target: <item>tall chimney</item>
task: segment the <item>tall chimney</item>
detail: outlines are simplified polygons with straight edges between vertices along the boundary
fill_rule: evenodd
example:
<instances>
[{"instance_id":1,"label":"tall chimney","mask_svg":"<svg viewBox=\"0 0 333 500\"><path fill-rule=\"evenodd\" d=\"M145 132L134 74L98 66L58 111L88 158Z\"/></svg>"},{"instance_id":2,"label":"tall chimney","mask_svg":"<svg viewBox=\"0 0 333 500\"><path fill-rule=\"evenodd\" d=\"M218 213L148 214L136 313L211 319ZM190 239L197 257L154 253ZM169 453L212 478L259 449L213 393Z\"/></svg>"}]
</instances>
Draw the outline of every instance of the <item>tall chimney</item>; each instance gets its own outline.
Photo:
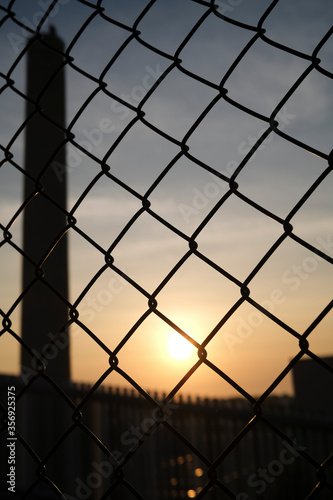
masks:
<instances>
[{"instance_id":1,"label":"tall chimney","mask_svg":"<svg viewBox=\"0 0 333 500\"><path fill-rule=\"evenodd\" d=\"M46 353L46 347L50 341L64 326L68 320L68 308L65 301L68 296L68 270L67 239L66 235L58 241L49 256L44 260L52 246L66 226L66 215L63 210L66 206L66 185L65 152L63 147L58 153L51 165L43 172L47 163L65 138L65 104L64 71L62 70L53 77L64 61L63 53L64 49L63 43L58 37L53 26L48 33L42 37L45 44L36 39L29 48L27 55L28 66L27 71L27 95L34 102L27 102L26 111L27 118L34 113L25 127L25 168L26 174L24 188L25 199L37 192L24 211L23 249L29 259L25 258L23 266L23 290L30 286L35 279L40 263L44 274L45 283L41 279L34 283L24 297L22 304L22 338L37 356ZM60 334L56 356L46 355L44 360L47 375L57 382L68 382L70 378L69 343L67 330ZM21 356L21 368L23 373L36 367L36 361L26 349L22 347ZM52 83L41 97L41 95L51 78ZM59 165L65 167L59 176ZM45 282L51 285L54 291L47 286ZM53 123L43 116L44 113ZM51 45L55 50L46 45Z\"/></svg>"}]
</instances>

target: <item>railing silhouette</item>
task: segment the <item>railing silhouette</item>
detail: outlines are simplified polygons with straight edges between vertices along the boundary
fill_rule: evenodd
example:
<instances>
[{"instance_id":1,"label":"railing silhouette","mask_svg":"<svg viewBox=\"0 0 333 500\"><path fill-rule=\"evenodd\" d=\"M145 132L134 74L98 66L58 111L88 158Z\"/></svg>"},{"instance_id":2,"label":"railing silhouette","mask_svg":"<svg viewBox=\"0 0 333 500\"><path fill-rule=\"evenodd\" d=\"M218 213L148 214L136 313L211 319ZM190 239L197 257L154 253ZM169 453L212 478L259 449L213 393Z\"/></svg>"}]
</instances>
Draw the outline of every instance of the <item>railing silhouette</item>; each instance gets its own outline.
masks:
<instances>
[{"instance_id":1,"label":"railing silhouette","mask_svg":"<svg viewBox=\"0 0 333 500\"><path fill-rule=\"evenodd\" d=\"M15 85L15 68L36 40L55 51L42 36L47 22L55 18L55 13L68 3L84 5L90 13L63 54L63 62L34 103L36 113L54 126L62 129L40 106L41 99L61 70L69 69L94 84L94 90L75 113L64 132L66 138L50 154L43 170L54 169L60 183L65 174L75 168L83 154L99 167L99 172L84 189L71 211L57 204L43 187L43 173L32 179L35 197L42 197L66 215L66 224L40 262L36 262L12 237L11 230L16 218L23 213L33 197L25 199L9 221L0 221L3 237L0 248L9 247L35 268L35 282L40 282L68 307L69 319L62 329L47 339L43 352L36 353L13 327L11 317L30 289L26 286L9 310L0 310L2 325L1 336L10 336L31 359L31 366L25 367L20 377L1 377L2 447L1 459L8 469L8 425L11 415L7 405L8 387L15 387L17 415L15 443L17 456L16 487L20 498L104 499L126 499L192 498L249 500L253 498L286 499L320 498L329 500L333 496L332 414L320 415L315 411L303 414L288 401L279 400L274 408L272 392L305 357L326 370L328 391L331 384L333 366L310 350L309 339L320 322L330 314L333 302L329 302L305 330L300 333L251 296L251 282L285 241L291 241L326 263L333 264L333 257L326 248L317 248L293 231L293 218L331 174L333 155L289 135L279 121L285 105L309 75L319 73L331 82L333 74L320 63L319 53L331 37L333 29L324 34L311 53L304 53L272 40L265 31L265 24L280 1L271 1L256 24L246 24L229 15L239 2L230 0L223 2L188 0L188 4L199 4L203 9L203 14L184 35L183 40L172 54L146 41L144 31L140 33L140 24L158 2L154 0L148 2L132 24L123 23L106 13L107 2L80 0L69 2L52 0L33 26L14 14L18 2L12 0L1 6L0 30L6 30L7 23L30 34L29 42L8 32L8 38L18 56L7 73L0 72L3 90L12 91L26 102L30 98ZM249 304L299 342L299 350L267 389L257 397L250 394L210 359L209 350L211 340L224 332L224 325L243 304ZM288 143L317 156L328 164L284 219L242 193L239 178L257 152L272 136L278 136ZM159 294L192 255L239 288L240 297L220 320L200 345L161 311L158 305ZM197 238L226 201L236 198L263 216L274 220L280 229L280 235L242 281L201 252ZM118 356L124 346L151 314L173 328L197 348L198 360L169 393L162 396L150 394L124 371ZM232 99L228 93L229 79L257 40L307 65L268 116ZM189 236L155 211L150 196L181 157L209 174L223 186L213 207ZM221 173L195 156L188 142L213 108L223 101L245 115L260 119L266 127L249 147L243 159L233 171ZM143 215L149 217L187 245L187 250L151 294L132 275L119 267L113 256L122 239ZM111 350L81 319L78 308L93 285L109 268L146 299L148 308L136 321L115 349ZM174 68L216 94L179 141L150 121L143 108ZM111 166L112 155L137 122L177 148L177 153L142 195L114 173ZM217 84L189 70L181 61L182 52L193 37L212 18L218 20L222 27L232 25L251 36ZM76 213L97 181L115 184L142 205L127 222L109 247L105 249L81 228ZM102 376L91 387L60 382L49 376L48 365L65 330L76 325L103 349L110 361ZM79 295L69 301L54 288L43 268L65 233L80 235L104 260L104 264L86 285ZM155 74L155 82L133 103L112 91L103 78L133 40L164 59L167 68ZM90 147L79 142L72 130L97 93L103 95L132 117L102 159ZM95 18L120 29L127 37L99 75L89 74L76 63L73 47ZM179 396L188 381L202 364L233 387L243 401L186 400ZM33 116L29 116L20 125L8 143L0 146L3 158L0 164L16 170L24 177L28 175L12 151L14 143ZM103 389L102 384L113 371L133 387L134 394ZM71 152L73 161L66 164L57 162L57 153L67 147ZM1 491L11 499L6 477L1 476Z\"/></svg>"},{"instance_id":2,"label":"railing silhouette","mask_svg":"<svg viewBox=\"0 0 333 500\"><path fill-rule=\"evenodd\" d=\"M243 399L216 400L212 399L176 397L161 418L138 392L102 386L85 407L82 421L96 437L111 445L111 457L104 454L89 438L84 439L78 433L70 437L68 454L62 457L62 466L69 469L66 499L100 498L112 486L115 475L121 485L123 478L131 478L131 485L148 499L194 498L206 491L205 498L220 499L221 492L215 490L209 491L205 478L215 457L228 448L236 436L244 435L231 452L216 467L215 472L227 488L238 492L237 499L254 498L305 498L316 480L315 466L320 457L329 455L333 442L333 423L331 415L308 414L300 411L295 405L293 398L271 398L264 419L244 434L253 413L251 405ZM39 409L37 425L40 430L47 421L47 437L43 453L47 456L50 448L59 438L54 420L56 398L47 385L32 385L29 397L33 396L33 404ZM66 393L76 405L80 404L91 390L89 385L72 383ZM8 384L19 384L15 376L11 378L2 376L0 380L1 395L5 397ZM111 494L111 498L120 499L131 494L124 488L116 489ZM156 402L165 400L166 395L150 394ZM306 447L299 443L311 443L311 458ZM330 493L322 492L320 498L330 498ZM328 472L327 479L333 481L332 472ZM18 405L19 414L23 414L22 406ZM272 423L279 433L272 432ZM120 473L124 465L124 476ZM68 422L72 419L69 411ZM131 455L131 460L124 462Z\"/></svg>"}]
</instances>

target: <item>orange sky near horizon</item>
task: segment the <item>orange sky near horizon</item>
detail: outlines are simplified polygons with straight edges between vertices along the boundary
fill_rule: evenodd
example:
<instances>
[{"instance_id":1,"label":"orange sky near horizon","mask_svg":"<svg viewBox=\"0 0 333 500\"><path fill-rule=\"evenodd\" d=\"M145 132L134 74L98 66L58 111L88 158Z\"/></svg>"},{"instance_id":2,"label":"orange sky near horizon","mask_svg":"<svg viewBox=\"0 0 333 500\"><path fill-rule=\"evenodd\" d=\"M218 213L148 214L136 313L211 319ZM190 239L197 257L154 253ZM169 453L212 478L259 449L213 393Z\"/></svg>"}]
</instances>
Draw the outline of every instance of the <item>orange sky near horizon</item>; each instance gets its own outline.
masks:
<instances>
[{"instance_id":1,"label":"orange sky near horizon","mask_svg":"<svg viewBox=\"0 0 333 500\"><path fill-rule=\"evenodd\" d=\"M269 117L310 62L258 39L225 82L229 98L255 112L246 113L223 98L215 87L254 33L222 20L211 13L179 54L185 71L174 66L141 108L152 129L139 119L130 128L135 112L99 90L71 127L77 142L84 141L93 158L68 143L68 211L72 210L88 185L100 171L100 162L126 128L130 127L107 161L118 183L102 175L74 212L78 228L106 251L142 205L142 198L174 158L179 157L147 196L153 214L143 211L112 251L115 266L136 282L142 293L111 269L106 269L78 304L79 319L113 352L148 308L148 298L189 250L188 240L195 234L198 254L192 253L157 295L157 305L117 353L120 368L146 390L169 393L199 360L195 349L187 359L176 359L168 348L173 329L162 317L175 324L200 346L241 297L241 285L284 232L283 225L275 219L285 220L308 190L326 170L331 141L332 79L314 68L278 113L280 131L322 153L316 155L272 131L236 178L239 196L233 192L202 229L196 233L218 201L229 191L229 185L219 175L232 176L254 144L270 124L257 114ZM333 266L288 235L248 284L251 299L277 317L279 325L245 300L205 346L208 360L255 398L266 391L299 350L298 337L310 327L332 299ZM135 107L172 61L133 39L104 76L110 91ZM321 2L305 2L301 14L291 2L279 2L264 22L268 37L310 55L331 25ZM160 0L139 25L142 39L172 55L207 7L193 2L175 2L169 12ZM333 258L332 201L332 171L290 219L295 236ZM99 76L129 33L97 15L71 50L75 61L86 73ZM104 255L73 229L69 230L69 300L73 304L105 263ZM72 381L93 384L109 367L107 353L76 324L70 328ZM22 257L7 243L0 248L0 308L6 314L21 292ZM237 397L241 394L203 362L179 391L185 395L222 398ZM1 225L6 226L23 201L23 174L7 161L0 169ZM0 137L5 148L23 122L24 99L7 87L0 100L3 123ZM67 67L67 122L71 120L96 89L96 82ZM92 10L85 5L68 1L53 20L67 47ZM308 338L311 352L321 357L333 355L333 312L329 311ZM0 342L0 373L19 374L20 344L6 332ZM2 26L4 42L0 47L0 53L6 73L17 56L7 39L13 23L9 20ZM256 24L262 14L262 4L254 8L242 1L232 15ZM113 16L131 24L128 18L137 16L138 3L133 2L133 10L114 5ZM20 133L10 148L18 164L23 166L24 136ZM323 68L331 68L332 48L328 40L318 53ZM166 25L155 24L160 14L172 16L180 8L171 37ZM292 378L289 374L274 391L273 395L293 395ZM22 213L11 227L13 243L22 246ZM25 56L11 75L23 93ZM128 381L113 371L103 384L129 388ZM21 333L20 305L11 316L13 332ZM217 101L187 139L188 131L213 99ZM21 2L21 15L29 16L29 4ZM195 162L178 146L184 140ZM228 279L213 266L223 268L233 279ZM112 121L112 132L99 126ZM280 324L285 323L296 335L285 330ZM206 78L214 84L206 86L201 80ZM200 166L201 161L218 175ZM108 49L96 51L94 45ZM199 76L193 79L186 71Z\"/></svg>"}]
</instances>

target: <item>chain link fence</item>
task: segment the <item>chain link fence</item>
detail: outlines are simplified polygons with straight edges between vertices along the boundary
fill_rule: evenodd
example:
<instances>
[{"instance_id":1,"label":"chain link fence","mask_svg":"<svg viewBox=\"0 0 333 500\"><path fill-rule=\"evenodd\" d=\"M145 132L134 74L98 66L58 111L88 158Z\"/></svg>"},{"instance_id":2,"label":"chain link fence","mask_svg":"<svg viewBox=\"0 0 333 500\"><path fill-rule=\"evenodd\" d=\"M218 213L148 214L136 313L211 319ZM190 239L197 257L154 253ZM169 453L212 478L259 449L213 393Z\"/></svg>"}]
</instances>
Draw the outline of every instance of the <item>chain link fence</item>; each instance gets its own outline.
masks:
<instances>
[{"instance_id":1,"label":"chain link fence","mask_svg":"<svg viewBox=\"0 0 333 500\"><path fill-rule=\"evenodd\" d=\"M0 71L2 95L16 94L27 105L27 115L18 125L11 115L4 117L14 134L1 145L1 167L29 180L32 187L17 210L0 223L3 234L0 251L8 248L30 265L33 272L10 308L1 308L2 326L0 342L9 338L23 350L29 369L19 377L2 376L2 457L9 471L2 487L5 496L13 478L18 498L110 498L123 499L192 498L248 500L254 498L329 498L333 497L332 454L332 407L319 416L312 396L331 387L332 365L309 346L320 324L329 325L332 301L328 301L305 326L297 329L291 315L284 320L273 306L283 301L278 292L261 301L251 292L257 277L266 272L268 263L279 261L281 248L290 243L306 251L307 261L284 276L295 288L325 262L326 276L333 261L330 237L319 245L293 228L294 221L304 210L309 224L319 223L308 218L307 205L330 181L333 159L325 134L322 152L315 141L298 139L287 127L294 117L302 131L308 123L289 111L288 104L311 78L322 78L315 100L331 90L333 75L320 56L330 49L333 28L321 33L308 53L276 40L270 35L271 22L283 1L266 2L246 12L251 21L242 18L242 0L210 1L199 0L126 2L122 20L117 2L79 0L39 2L30 20L23 14L21 2L13 0L1 4L0 30L15 57L7 72ZM252 307L273 328L277 327L298 346L290 351L290 361L259 396L254 395L214 360L214 340L223 338L230 353L236 344L247 344L255 322L244 324L243 334L230 333L228 324L244 305ZM228 281L239 295L200 342L158 305L160 297L193 257L212 273ZM195 346L197 359L166 395L149 393L122 363L122 354L153 316ZM321 165L283 217L267 203L275 188L271 186L264 203L248 195L243 177L248 171L249 179L261 152L270 150L273 139L313 157ZM205 231L222 210L238 200L247 212L275 222L274 238L260 247L257 260L243 279L225 263L223 244L217 239L212 258L205 250ZM85 321L79 309L96 283L110 271L121 283L124 297L135 291L147 304L114 347ZM147 261L144 269L121 266L122 244L132 230L140 231L152 222L182 243L175 263L170 260L152 292L140 277L156 271ZM69 319L46 339L41 353L13 326L12 319L32 289L40 286L64 305ZM63 382L52 373L51 361L68 348L68 330L77 328L104 352L108 362L93 386ZM52 273L62 274L52 259L69 235L95 250L96 272L69 298L54 285ZM13 231L14 225L37 197L61 215L60 226L41 259L36 259ZM111 240L106 234L103 243L80 224L80 210L97 184L119 189L127 201L113 213L98 213L98 220L119 216L122 225ZM45 125L61 132L35 176L26 171L16 145L29 124L38 115ZM14 78L27 53L37 42L58 58L58 66L33 99ZM43 98L65 70L74 78L78 93L81 79L90 87L89 95L78 105L69 102L68 126L64 127L43 109ZM274 400L274 392L305 360L311 360L327 380L311 391L301 371L301 382L312 413L300 413L287 398ZM182 161L187 161L187 183L204 172L206 182L201 190L194 185L192 201L179 199L177 209L182 218L182 226L158 208L159 188L165 185L176 193L177 183L168 182ZM232 389L238 398L223 401L183 399L179 394L186 390L190 381L201 377L203 367ZM126 82L118 80L118 72L128 61L128 52L139 48L162 62L146 66L143 79L126 94ZM75 8L84 7L85 16L73 38L60 50L45 33L61 14L75 17ZM59 201L45 181L51 171L54 183L71 184L86 160L90 178L69 208ZM275 92L274 82L281 80L289 86L275 101L264 95L265 106L259 106L243 66L248 60L265 86ZM278 74L267 75L274 65L268 56L266 70L251 56L258 44L300 71L296 78ZM113 167L122 144L128 152L131 135L137 126L156 137L152 143L141 139L126 173ZM236 31L230 64L216 56L224 53L217 37L216 54L205 53L208 36L230 29ZM80 129L80 120L88 111L94 124L94 98L102 98L121 122L121 126L103 117L98 128ZM8 432L13 406L7 406L8 387L16 387L16 432L17 476L9 463ZM117 30L117 36L88 55L75 50L86 34L97 36L95 22L105 30ZM157 162L161 149L151 147L162 138L172 150L172 155L159 171L142 172L133 160ZM185 119L176 97L181 93L175 74L192 83L193 101L185 91L191 122ZM240 162L223 157L225 138L239 136ZM99 52L106 58L99 74L86 71L84 61ZM241 119L223 122L223 114L211 122L210 117L222 105L231 107ZM133 392L104 388L110 374L116 374ZM183 37L171 23L168 34L171 50L167 50L158 32L164 29L164 18L173 18ZM211 152L216 129L222 149L212 162L203 160L205 147ZM193 45L195 52L202 42L202 67L196 72L196 55L187 66L186 51ZM255 135L243 135L241 124L250 118L262 127ZM100 296L99 308L107 309L118 282L113 280L113 288ZM274 162L280 168L297 169L296 182L303 181L295 164L283 165L283 155ZM155 100L169 84L169 108ZM145 21L153 18L154 36L145 31ZM136 187L140 175L146 176L144 192ZM236 91L241 83L249 97L247 101ZM176 118L168 128L163 120L174 112ZM330 4L317 2L329 18ZM318 305L318 290L313 288L311 300ZM207 59L218 78L211 79ZM243 260L247 260L247 241L243 248ZM278 192L278 199L283 202L286 192ZM174 293L175 306L183 299ZM265 364L265 352L256 354ZM134 306L127 302L129 318ZM254 235L261 246L260 231ZM130 218L125 205L133 208ZM41 235L47 227L38 228Z\"/></svg>"}]
</instances>

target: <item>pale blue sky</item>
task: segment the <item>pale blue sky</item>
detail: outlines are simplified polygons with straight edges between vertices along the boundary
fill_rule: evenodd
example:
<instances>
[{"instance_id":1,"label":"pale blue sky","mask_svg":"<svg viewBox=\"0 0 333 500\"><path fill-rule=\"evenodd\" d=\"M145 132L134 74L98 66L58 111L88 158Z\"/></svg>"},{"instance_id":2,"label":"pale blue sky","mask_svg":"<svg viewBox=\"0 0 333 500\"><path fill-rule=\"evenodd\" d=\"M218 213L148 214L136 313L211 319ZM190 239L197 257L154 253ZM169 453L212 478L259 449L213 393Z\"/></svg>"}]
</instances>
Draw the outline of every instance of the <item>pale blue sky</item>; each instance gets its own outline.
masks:
<instances>
[{"instance_id":1,"label":"pale blue sky","mask_svg":"<svg viewBox=\"0 0 333 500\"><path fill-rule=\"evenodd\" d=\"M240 192L280 218L284 218L328 165L319 155L328 155L332 147L332 79L317 71L312 71L278 114L279 128L320 153L317 157L273 133L237 178ZM301 334L331 299L332 266L288 239L272 257L250 284L251 296L260 302L274 300L274 289L282 292L274 305L274 313ZM251 326L252 305L243 305L226 326L207 347L209 358L253 393L262 392L298 351L297 341L266 318ZM232 195L196 239L200 251L242 282L282 233L282 226ZM161 311L200 343L240 296L239 289L193 255L157 298ZM268 117L291 86L311 63L279 49L258 39L227 81L228 97ZM227 190L226 184L183 155L149 196L152 210L189 237ZM193 156L229 178L267 126L266 122L243 112L221 98L186 142ZM115 263L151 293L188 249L188 243L144 213L114 250ZM206 106L218 95L218 91L174 68L142 107L147 120L180 142ZM180 54L183 68L218 85L234 60L254 34L210 14ZM112 173L142 196L180 149L137 121L108 160ZM332 10L328 1L281 0L264 22L267 38L309 55L332 25ZM75 213L78 226L106 249L141 206L141 201L107 178L97 183ZM122 282L109 304L102 290L110 290L111 273L103 275L90 292L93 302L83 301L80 308L90 326L112 349L147 308L147 300ZM186 364L172 364L165 354L164 339L170 329L158 318L151 316L119 354L125 370L139 374L138 381L145 387L150 384L151 374L163 366L156 388L171 389L177 378L186 371ZM132 40L104 77L110 91L135 106L172 61ZM138 25L141 39L172 56L188 32L208 8L190 0L158 0ZM83 141L100 160L135 114L99 91L72 128L78 142ZM131 32L112 24L100 16L96 16L70 52L75 64L97 78ZM332 256L331 177L327 178L292 220L295 234ZM70 282L71 300L75 300L87 282L103 264L102 256L74 232L70 237ZM73 335L73 375L78 380L92 380L99 374L105 356L81 332ZM100 168L99 164L68 145L69 210ZM51 20L68 47L81 25L95 10L75 0L62 0ZM20 291L20 260L13 250L5 246L0 251L0 277L2 285L1 308L7 311ZM1 223L5 226L22 201L22 175L8 164L0 169ZM6 145L22 122L25 102L9 88L0 95L1 145ZM0 28L1 73L6 74L23 47L26 33L8 19ZM82 104L96 88L96 84L67 66L67 122L71 121ZM147 0L102 1L105 15L131 27ZM239 2L234 8L222 1L215 2L233 19L255 26L270 1ZM215 395L231 394L205 366L201 368L208 373L187 384L184 391ZM319 325L310 346L317 355L332 354L332 314ZM43 2L16 0L12 8L17 18L26 23L37 21ZM1 340L5 346L4 371L16 370L18 351L10 338ZM333 40L332 36L318 54L323 68L332 72ZM24 92L25 56L11 75L17 88ZM11 148L16 162L22 166L23 137L21 133ZM14 241L21 245L21 222L20 217L12 229ZM246 322L250 334L244 339L237 332ZM281 384L281 392L291 392L290 380ZM145 369L132 368L139 354ZM20 331L19 314L14 317L14 330ZM257 366L262 355L267 358L267 366ZM123 383L115 377L107 383Z\"/></svg>"}]
</instances>

